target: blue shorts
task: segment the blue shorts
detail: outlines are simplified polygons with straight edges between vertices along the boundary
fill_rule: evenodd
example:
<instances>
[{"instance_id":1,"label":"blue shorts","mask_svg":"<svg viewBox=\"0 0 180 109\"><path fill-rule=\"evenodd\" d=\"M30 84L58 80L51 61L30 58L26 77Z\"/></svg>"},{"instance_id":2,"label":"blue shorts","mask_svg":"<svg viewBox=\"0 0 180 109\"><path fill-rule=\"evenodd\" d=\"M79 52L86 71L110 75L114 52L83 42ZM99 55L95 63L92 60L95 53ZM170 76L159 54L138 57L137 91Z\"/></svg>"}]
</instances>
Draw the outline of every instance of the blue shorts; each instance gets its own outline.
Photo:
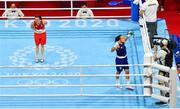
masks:
<instances>
[{"instance_id":1,"label":"blue shorts","mask_svg":"<svg viewBox=\"0 0 180 109\"><path fill-rule=\"evenodd\" d=\"M120 59L116 57L116 61L115 59L116 63L116 65L128 65L128 61L127 57L125 58ZM116 70L120 73L121 73L123 69L125 70L129 69L129 66L116 66Z\"/></svg>"}]
</instances>

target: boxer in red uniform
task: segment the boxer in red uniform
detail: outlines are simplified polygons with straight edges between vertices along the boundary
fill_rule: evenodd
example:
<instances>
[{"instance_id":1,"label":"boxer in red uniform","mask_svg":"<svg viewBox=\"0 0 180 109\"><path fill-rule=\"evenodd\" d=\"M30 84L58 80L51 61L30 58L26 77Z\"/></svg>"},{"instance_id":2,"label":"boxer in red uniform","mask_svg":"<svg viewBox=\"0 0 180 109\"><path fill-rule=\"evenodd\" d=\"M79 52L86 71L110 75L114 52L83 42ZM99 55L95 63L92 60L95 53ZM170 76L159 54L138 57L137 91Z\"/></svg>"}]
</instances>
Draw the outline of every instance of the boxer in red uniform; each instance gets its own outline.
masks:
<instances>
[{"instance_id":1,"label":"boxer in red uniform","mask_svg":"<svg viewBox=\"0 0 180 109\"><path fill-rule=\"evenodd\" d=\"M34 38L36 46L36 51L35 62L38 63L40 61L42 64L44 61L44 46L46 43L46 33L45 26L47 23L47 21L43 20L41 16L35 16L35 18L31 25L31 27L34 31ZM41 44L41 57L39 61L39 47Z\"/></svg>"}]
</instances>

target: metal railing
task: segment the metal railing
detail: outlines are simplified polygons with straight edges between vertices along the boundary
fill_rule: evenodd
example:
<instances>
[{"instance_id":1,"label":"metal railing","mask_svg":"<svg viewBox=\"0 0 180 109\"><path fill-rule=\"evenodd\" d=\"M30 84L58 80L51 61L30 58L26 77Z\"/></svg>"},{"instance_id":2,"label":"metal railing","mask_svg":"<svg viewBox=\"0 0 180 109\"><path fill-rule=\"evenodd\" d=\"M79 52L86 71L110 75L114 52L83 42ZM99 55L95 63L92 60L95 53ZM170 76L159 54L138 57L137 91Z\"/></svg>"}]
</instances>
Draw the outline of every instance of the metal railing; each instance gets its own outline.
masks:
<instances>
[{"instance_id":1,"label":"metal railing","mask_svg":"<svg viewBox=\"0 0 180 109\"><path fill-rule=\"evenodd\" d=\"M76 1L76 2L79 1L85 1L83 0L51 0L52 2L54 1L58 1L60 2L65 1L69 1L70 3L70 8L20 8L18 9L25 10L55 10L59 11L62 10L66 10L70 11L70 16L54 16L50 17L46 16L43 18L48 18L52 19L59 18L77 18L77 17L73 15L73 13L76 9L76 11L80 9L81 8L74 8L73 5L74 5L73 2ZM14 2L29 2L44 1L50 1L48 0L3 0L4 2L4 9L3 8L1 9L0 10L6 10L8 9L7 6L7 2L13 1ZM88 9L97 10L113 10L122 9L120 10L125 9L131 9L131 7L112 7L104 8L100 7L102 8L90 8ZM132 16L95 16L92 18L129 18ZM31 19L35 17L28 17L24 16L26 17L18 17L20 18L27 19ZM96 1L94 0L88 0L91 1ZM1 18L7 18L5 17L0 17Z\"/></svg>"}]
</instances>

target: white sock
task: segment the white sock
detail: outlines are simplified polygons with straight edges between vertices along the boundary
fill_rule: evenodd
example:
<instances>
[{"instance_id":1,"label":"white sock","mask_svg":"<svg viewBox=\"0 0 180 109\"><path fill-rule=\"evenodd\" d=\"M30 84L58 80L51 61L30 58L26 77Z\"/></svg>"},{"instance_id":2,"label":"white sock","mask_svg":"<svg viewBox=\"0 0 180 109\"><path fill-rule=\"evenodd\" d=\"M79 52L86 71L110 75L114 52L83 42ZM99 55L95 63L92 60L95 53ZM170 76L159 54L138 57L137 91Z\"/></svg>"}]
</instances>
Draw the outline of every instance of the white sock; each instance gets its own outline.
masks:
<instances>
[{"instance_id":1,"label":"white sock","mask_svg":"<svg viewBox=\"0 0 180 109\"><path fill-rule=\"evenodd\" d=\"M35 59L38 60L40 58L36 57Z\"/></svg>"}]
</instances>

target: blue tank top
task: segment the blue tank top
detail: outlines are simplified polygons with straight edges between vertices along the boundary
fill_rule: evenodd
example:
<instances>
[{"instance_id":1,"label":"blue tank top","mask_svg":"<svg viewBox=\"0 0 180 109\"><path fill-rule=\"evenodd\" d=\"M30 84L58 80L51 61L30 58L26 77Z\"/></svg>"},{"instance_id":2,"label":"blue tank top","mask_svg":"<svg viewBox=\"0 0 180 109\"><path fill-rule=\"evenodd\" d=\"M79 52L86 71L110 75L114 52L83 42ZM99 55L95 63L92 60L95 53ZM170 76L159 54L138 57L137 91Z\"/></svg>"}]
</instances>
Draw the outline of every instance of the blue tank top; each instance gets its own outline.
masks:
<instances>
[{"instance_id":1,"label":"blue tank top","mask_svg":"<svg viewBox=\"0 0 180 109\"><path fill-rule=\"evenodd\" d=\"M126 46L124 44L123 42L123 44L119 44L120 48L116 50L118 56L126 56Z\"/></svg>"}]
</instances>

